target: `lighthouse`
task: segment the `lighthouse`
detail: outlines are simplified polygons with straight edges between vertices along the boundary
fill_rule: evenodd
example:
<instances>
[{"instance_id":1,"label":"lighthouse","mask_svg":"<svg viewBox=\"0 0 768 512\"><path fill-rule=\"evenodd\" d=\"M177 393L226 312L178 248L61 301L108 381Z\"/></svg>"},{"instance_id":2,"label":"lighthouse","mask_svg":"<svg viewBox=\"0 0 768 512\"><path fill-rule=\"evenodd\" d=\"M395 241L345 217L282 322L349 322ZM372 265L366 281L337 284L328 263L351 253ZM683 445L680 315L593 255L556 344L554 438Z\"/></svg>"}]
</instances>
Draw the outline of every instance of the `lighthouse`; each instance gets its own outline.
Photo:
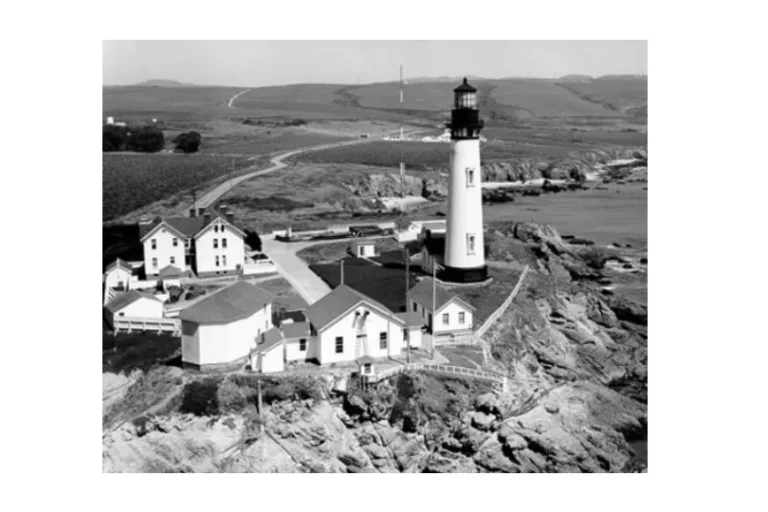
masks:
<instances>
[{"instance_id":1,"label":"lighthouse","mask_svg":"<svg viewBox=\"0 0 768 512\"><path fill-rule=\"evenodd\" d=\"M476 89L464 78L463 83L454 89L454 102L450 121L447 125L450 131L451 142L450 161L450 173L448 191L448 209L443 268L440 274L440 280L459 283L468 283L485 281L489 275L485 261L485 249L483 227L481 170L480 163L480 131L484 127L479 115Z\"/></svg>"}]
</instances>

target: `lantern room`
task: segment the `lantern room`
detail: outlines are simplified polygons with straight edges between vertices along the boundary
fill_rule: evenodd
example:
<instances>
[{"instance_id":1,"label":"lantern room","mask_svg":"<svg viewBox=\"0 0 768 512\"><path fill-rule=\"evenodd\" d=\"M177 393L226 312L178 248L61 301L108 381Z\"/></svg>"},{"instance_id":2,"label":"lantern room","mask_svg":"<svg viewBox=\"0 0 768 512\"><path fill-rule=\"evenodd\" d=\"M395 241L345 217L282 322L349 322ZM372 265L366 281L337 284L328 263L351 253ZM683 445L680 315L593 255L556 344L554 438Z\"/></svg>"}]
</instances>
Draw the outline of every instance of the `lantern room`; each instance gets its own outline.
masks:
<instances>
[{"instance_id":1,"label":"lantern room","mask_svg":"<svg viewBox=\"0 0 768 512\"><path fill-rule=\"evenodd\" d=\"M456 109L477 109L477 91L475 88L468 84L466 77L465 77L461 85L454 89L455 98L454 107Z\"/></svg>"}]
</instances>

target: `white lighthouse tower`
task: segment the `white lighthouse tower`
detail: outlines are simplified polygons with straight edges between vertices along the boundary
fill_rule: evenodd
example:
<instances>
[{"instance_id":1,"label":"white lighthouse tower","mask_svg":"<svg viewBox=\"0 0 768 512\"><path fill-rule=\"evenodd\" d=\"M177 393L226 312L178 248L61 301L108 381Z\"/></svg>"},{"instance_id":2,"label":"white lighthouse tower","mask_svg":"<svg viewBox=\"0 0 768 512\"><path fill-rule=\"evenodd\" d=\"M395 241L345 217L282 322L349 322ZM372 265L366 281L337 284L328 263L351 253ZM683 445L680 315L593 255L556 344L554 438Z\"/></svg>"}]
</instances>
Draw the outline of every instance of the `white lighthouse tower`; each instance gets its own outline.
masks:
<instances>
[{"instance_id":1,"label":"white lighthouse tower","mask_svg":"<svg viewBox=\"0 0 768 512\"><path fill-rule=\"evenodd\" d=\"M463 83L454 90L454 104L451 117L451 122L447 125L451 133L450 169L447 224L443 268L439 278L444 281L469 283L487 280L488 272L485 260L485 251L483 227L480 155L480 132L483 127L483 122L479 116L476 89L467 83L465 77Z\"/></svg>"}]
</instances>

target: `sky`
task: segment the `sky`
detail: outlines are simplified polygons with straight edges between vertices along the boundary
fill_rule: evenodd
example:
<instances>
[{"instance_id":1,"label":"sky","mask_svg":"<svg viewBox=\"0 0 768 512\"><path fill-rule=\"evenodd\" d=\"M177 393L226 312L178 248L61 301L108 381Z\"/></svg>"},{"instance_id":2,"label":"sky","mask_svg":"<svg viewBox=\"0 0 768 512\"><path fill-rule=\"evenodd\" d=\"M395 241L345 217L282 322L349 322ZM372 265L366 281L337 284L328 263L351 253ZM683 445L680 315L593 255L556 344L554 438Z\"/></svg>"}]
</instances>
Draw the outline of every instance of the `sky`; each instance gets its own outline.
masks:
<instances>
[{"instance_id":1,"label":"sky","mask_svg":"<svg viewBox=\"0 0 768 512\"><path fill-rule=\"evenodd\" d=\"M404 78L472 75L490 78L513 77L530 77L553 78L569 74L599 76L607 74L647 74L647 41L208 41L195 41L103 41L103 85L129 85L152 79L166 79L202 85L245 86L252 87L301 83L340 83L347 84L396 81L402 63Z\"/></svg>"}]
</instances>

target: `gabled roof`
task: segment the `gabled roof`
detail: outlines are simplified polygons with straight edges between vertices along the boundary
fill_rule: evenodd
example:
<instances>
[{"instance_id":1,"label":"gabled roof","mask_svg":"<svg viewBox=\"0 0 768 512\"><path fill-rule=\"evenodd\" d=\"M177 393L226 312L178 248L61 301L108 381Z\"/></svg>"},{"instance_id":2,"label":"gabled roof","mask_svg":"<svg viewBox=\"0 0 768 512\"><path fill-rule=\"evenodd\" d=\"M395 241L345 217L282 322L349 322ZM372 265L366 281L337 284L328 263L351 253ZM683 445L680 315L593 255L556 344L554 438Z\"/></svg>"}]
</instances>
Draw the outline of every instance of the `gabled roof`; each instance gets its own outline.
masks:
<instances>
[{"instance_id":1,"label":"gabled roof","mask_svg":"<svg viewBox=\"0 0 768 512\"><path fill-rule=\"evenodd\" d=\"M399 318L408 327L418 327L424 325L424 320L420 314L412 311L406 312L396 313L395 316Z\"/></svg>"},{"instance_id":2,"label":"gabled roof","mask_svg":"<svg viewBox=\"0 0 768 512\"><path fill-rule=\"evenodd\" d=\"M272 302L274 298L272 294L243 281L238 281L182 310L179 315L180 319L198 324L225 324L249 317Z\"/></svg>"},{"instance_id":3,"label":"gabled roof","mask_svg":"<svg viewBox=\"0 0 768 512\"><path fill-rule=\"evenodd\" d=\"M466 77L463 79L463 83L454 89L454 92L477 92L477 89L472 86L468 84L467 78Z\"/></svg>"},{"instance_id":4,"label":"gabled roof","mask_svg":"<svg viewBox=\"0 0 768 512\"><path fill-rule=\"evenodd\" d=\"M130 290L120 295L106 305L106 307L110 312L115 313L127 306L140 299L145 298L157 301L162 303L162 301L153 295L134 290Z\"/></svg>"},{"instance_id":5,"label":"gabled roof","mask_svg":"<svg viewBox=\"0 0 768 512\"><path fill-rule=\"evenodd\" d=\"M257 346L253 351L257 353L263 353L283 343L283 338L280 330L274 327L264 333L259 337Z\"/></svg>"},{"instance_id":6,"label":"gabled roof","mask_svg":"<svg viewBox=\"0 0 768 512\"><path fill-rule=\"evenodd\" d=\"M362 302L380 311L383 315L391 318L399 322L401 321L384 305L366 296L346 285L341 285L336 288L306 309L305 316L315 328L318 332Z\"/></svg>"},{"instance_id":7,"label":"gabled roof","mask_svg":"<svg viewBox=\"0 0 768 512\"><path fill-rule=\"evenodd\" d=\"M431 278L426 278L421 281L409 291L409 298L431 311L432 307L433 283ZM445 305L453 300L457 300L461 302L469 308L475 310L473 306L459 296L446 289L437 283L435 290L435 300L436 310L438 311Z\"/></svg>"},{"instance_id":8,"label":"gabled roof","mask_svg":"<svg viewBox=\"0 0 768 512\"><path fill-rule=\"evenodd\" d=\"M188 275L188 271L183 271L177 267L172 265L167 265L160 270L158 274L159 278L168 277L166 278L175 277L180 277Z\"/></svg>"},{"instance_id":9,"label":"gabled roof","mask_svg":"<svg viewBox=\"0 0 768 512\"><path fill-rule=\"evenodd\" d=\"M310 326L309 322L298 322L296 323L285 323L281 325L280 329L285 339L296 338L300 338L309 336L310 330Z\"/></svg>"},{"instance_id":10,"label":"gabled roof","mask_svg":"<svg viewBox=\"0 0 768 512\"><path fill-rule=\"evenodd\" d=\"M105 273L107 273L113 269L117 268L121 268L129 273L133 273L134 270L132 265L119 258L117 258L114 262L108 265L105 270Z\"/></svg>"},{"instance_id":11,"label":"gabled roof","mask_svg":"<svg viewBox=\"0 0 768 512\"><path fill-rule=\"evenodd\" d=\"M200 234L217 219L220 219L229 226L237 233L244 237L245 233L238 227L228 221L224 215L216 211L209 212L211 217L207 223L205 220L205 216L160 218L156 219L152 222L147 224L139 224L140 238L142 242L160 226L164 225L170 230L174 232L181 238L193 238Z\"/></svg>"},{"instance_id":12,"label":"gabled roof","mask_svg":"<svg viewBox=\"0 0 768 512\"><path fill-rule=\"evenodd\" d=\"M438 220L434 221L428 221L421 224L422 229L431 230L443 230L447 228L447 221L443 220Z\"/></svg>"},{"instance_id":13,"label":"gabled roof","mask_svg":"<svg viewBox=\"0 0 768 512\"><path fill-rule=\"evenodd\" d=\"M426 248L429 253L433 255L441 255L445 254L445 249L446 239L444 234L438 234L422 240L422 246Z\"/></svg>"}]
</instances>

